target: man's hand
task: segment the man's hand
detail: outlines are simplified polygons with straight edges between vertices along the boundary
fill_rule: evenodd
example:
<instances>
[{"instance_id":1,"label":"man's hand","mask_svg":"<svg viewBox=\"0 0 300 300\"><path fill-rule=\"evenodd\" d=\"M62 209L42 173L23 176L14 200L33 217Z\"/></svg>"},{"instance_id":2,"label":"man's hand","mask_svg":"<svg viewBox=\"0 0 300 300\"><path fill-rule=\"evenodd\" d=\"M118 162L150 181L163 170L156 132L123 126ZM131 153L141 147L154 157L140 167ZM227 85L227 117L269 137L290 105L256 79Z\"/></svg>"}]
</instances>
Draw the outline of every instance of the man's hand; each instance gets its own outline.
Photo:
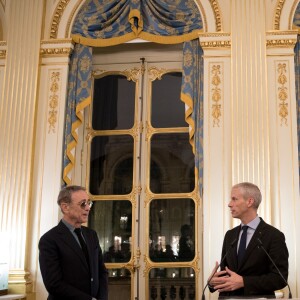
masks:
<instances>
[{"instance_id":1,"label":"man's hand","mask_svg":"<svg viewBox=\"0 0 300 300\"><path fill-rule=\"evenodd\" d=\"M214 269L212 271L210 276L209 277L208 282L208 286L214 288L216 287L214 286L218 284L222 282L219 281L219 277L222 276L226 275L226 271L222 271L216 272L219 266L218 262L216 262Z\"/></svg>"},{"instance_id":2,"label":"man's hand","mask_svg":"<svg viewBox=\"0 0 300 300\"><path fill-rule=\"evenodd\" d=\"M228 268L226 266L225 271L217 272L213 278L222 272L227 274L226 276L222 276L215 280L214 279L213 288L219 292L224 292L233 291L241 288L245 286L244 285L243 277L232 271Z\"/></svg>"}]
</instances>

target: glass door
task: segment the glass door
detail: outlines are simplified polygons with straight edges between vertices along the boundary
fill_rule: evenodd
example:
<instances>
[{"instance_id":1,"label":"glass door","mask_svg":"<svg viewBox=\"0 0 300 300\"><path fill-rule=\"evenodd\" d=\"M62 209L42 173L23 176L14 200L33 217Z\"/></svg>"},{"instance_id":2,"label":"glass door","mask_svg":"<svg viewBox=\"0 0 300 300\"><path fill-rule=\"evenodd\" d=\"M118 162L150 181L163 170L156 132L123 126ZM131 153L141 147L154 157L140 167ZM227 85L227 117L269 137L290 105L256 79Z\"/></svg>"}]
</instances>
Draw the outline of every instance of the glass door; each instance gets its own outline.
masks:
<instances>
[{"instance_id":1,"label":"glass door","mask_svg":"<svg viewBox=\"0 0 300 300\"><path fill-rule=\"evenodd\" d=\"M180 99L182 77L181 70L182 62L180 46L137 45L129 44L118 48L98 50L94 55L94 61L92 105L87 113L88 119L84 133L81 174L94 205L90 214L88 226L96 230L98 234L106 265L109 271L109 299L141 299L197 299L197 282L199 278L199 251L201 244L199 229L199 201L192 148L189 141L189 129L185 119L185 105Z\"/></svg>"}]
</instances>

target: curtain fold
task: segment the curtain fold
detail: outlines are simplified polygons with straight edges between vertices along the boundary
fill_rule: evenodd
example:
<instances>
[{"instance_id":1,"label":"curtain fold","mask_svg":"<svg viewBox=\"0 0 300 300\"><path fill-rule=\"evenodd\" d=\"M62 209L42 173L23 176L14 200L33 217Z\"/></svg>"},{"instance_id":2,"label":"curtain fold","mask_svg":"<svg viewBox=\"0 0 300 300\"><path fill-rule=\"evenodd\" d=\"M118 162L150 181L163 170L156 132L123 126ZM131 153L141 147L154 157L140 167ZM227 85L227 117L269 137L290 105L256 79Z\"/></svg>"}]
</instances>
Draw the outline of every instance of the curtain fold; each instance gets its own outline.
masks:
<instances>
[{"instance_id":1,"label":"curtain fold","mask_svg":"<svg viewBox=\"0 0 300 300\"><path fill-rule=\"evenodd\" d=\"M114 1L100 0L87 0L77 14L72 30L72 37L75 44L74 51L71 57L71 63L69 73L69 79L64 144L63 175L63 185L70 184L71 180L70 174L75 162L74 152L78 137L77 131L83 120L82 110L90 103L92 72L92 47L105 47L124 43L136 38L140 38L153 42L165 44L181 43L196 40L189 43L184 43L184 69L181 98L185 103L187 108L186 115L186 120L190 126L190 139L195 155L196 170L199 172L200 194L202 190L203 154L202 146L203 128L202 111L201 83L202 85L201 48L197 37L203 26L202 19L198 8L193 0L118 0Z\"/></svg>"},{"instance_id":2,"label":"curtain fold","mask_svg":"<svg viewBox=\"0 0 300 300\"><path fill-rule=\"evenodd\" d=\"M185 104L186 108L185 115L185 120L189 125L190 131L189 129L190 142L193 148L193 151L195 155L195 165L199 180L199 191L202 198L203 182L203 51L199 43L199 39L183 43L183 71L182 78L181 99Z\"/></svg>"}]
</instances>

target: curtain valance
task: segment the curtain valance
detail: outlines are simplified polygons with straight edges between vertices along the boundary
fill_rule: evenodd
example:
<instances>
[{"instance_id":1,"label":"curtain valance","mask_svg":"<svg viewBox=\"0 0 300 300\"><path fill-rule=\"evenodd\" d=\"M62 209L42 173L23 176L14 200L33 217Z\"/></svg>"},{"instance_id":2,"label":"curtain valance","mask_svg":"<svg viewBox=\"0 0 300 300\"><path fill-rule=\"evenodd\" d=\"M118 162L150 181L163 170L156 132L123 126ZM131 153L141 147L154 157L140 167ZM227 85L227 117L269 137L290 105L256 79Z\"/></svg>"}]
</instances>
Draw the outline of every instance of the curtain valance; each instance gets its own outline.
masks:
<instances>
[{"instance_id":1,"label":"curtain valance","mask_svg":"<svg viewBox=\"0 0 300 300\"><path fill-rule=\"evenodd\" d=\"M97 0L88 0L80 10L76 17L72 31L72 37L75 42L88 46L101 47L120 44L138 38L153 42L165 44L174 44L198 38L199 33L203 27L202 19L198 8L193 0L121 0L117 1Z\"/></svg>"}]
</instances>

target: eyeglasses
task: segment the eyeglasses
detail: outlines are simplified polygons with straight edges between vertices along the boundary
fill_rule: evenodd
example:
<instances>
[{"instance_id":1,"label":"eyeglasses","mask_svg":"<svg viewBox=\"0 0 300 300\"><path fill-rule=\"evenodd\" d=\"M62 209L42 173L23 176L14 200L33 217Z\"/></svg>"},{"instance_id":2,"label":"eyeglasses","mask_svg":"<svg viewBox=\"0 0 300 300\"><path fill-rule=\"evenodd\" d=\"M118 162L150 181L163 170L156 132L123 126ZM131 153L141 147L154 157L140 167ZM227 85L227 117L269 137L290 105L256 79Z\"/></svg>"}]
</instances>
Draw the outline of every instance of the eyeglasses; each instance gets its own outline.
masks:
<instances>
[{"instance_id":1,"label":"eyeglasses","mask_svg":"<svg viewBox=\"0 0 300 300\"><path fill-rule=\"evenodd\" d=\"M80 209L85 209L87 205L88 206L90 207L88 208L91 208L93 204L94 203L90 200L85 200L81 202L80 201L79 206L82 208Z\"/></svg>"}]
</instances>

